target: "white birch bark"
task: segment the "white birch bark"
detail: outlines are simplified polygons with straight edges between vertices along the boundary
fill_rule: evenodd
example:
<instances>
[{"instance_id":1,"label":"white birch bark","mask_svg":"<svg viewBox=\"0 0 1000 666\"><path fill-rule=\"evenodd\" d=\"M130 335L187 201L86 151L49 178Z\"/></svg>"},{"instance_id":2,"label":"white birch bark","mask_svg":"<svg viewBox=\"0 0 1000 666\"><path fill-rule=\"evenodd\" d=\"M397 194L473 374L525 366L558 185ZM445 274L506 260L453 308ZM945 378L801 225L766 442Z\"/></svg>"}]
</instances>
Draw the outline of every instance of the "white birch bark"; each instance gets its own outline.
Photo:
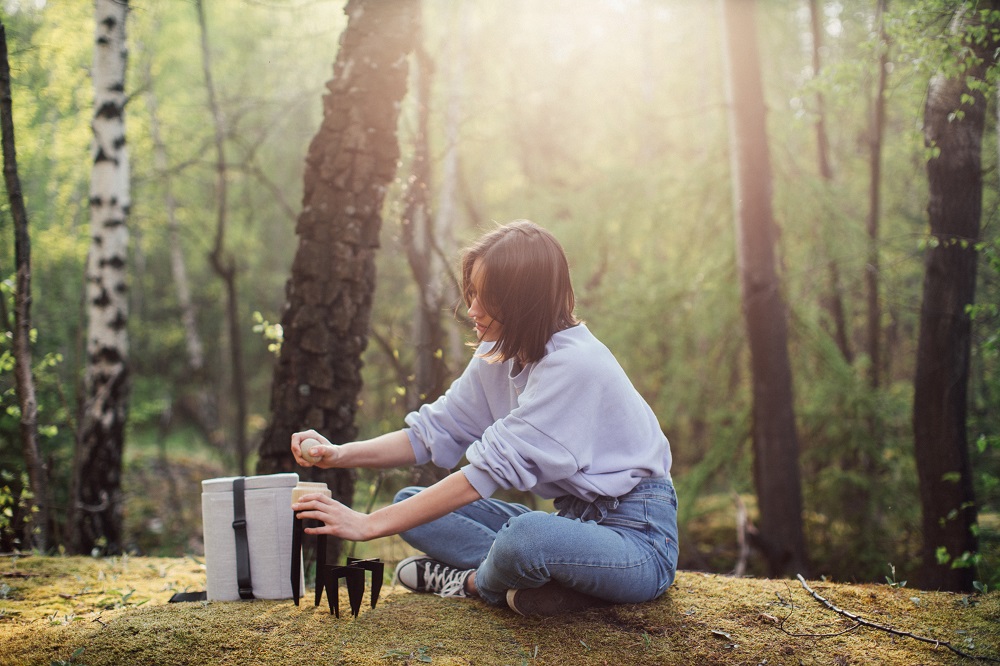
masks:
<instances>
[{"instance_id":1,"label":"white birch bark","mask_svg":"<svg viewBox=\"0 0 1000 666\"><path fill-rule=\"evenodd\" d=\"M127 224L130 201L129 164L125 138L125 79L127 58L126 35L127 0L95 0L95 44L92 77L94 89L94 102L91 186L90 190L91 242L86 268L87 334L87 358L84 411L80 422L74 474L74 546L85 553L100 545L110 552L120 551L122 513L120 480L121 460L128 403L128 290L126 280L129 238Z\"/></svg>"},{"instance_id":2,"label":"white birch bark","mask_svg":"<svg viewBox=\"0 0 1000 666\"><path fill-rule=\"evenodd\" d=\"M100 383L99 376L121 373L128 356L128 339L126 325L129 311L126 272L129 237L126 223L130 202L128 150L125 142L124 85L127 57L125 38L125 23L128 7L126 0L95 0L96 26L94 61L92 75L95 95L94 104L92 157L93 161L90 193L92 242L86 271L88 308L88 384ZM115 350L120 358L109 361L104 350Z\"/></svg>"}]
</instances>

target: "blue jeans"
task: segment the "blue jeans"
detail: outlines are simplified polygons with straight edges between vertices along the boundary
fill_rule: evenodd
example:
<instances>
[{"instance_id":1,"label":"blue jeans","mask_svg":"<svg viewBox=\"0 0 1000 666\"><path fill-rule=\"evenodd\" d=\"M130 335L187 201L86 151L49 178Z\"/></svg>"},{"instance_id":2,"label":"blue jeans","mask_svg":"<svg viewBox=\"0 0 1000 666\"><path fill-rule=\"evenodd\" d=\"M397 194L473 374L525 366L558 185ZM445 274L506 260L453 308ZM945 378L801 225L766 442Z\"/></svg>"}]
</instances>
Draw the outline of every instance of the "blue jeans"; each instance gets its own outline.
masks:
<instances>
[{"instance_id":1,"label":"blue jeans","mask_svg":"<svg viewBox=\"0 0 1000 666\"><path fill-rule=\"evenodd\" d=\"M674 582L678 555L677 496L669 478L644 479L631 492L619 498L601 497L591 503L568 495L554 500L558 514L532 510L525 506L491 499L479 500L441 518L400 534L409 545L450 566L476 570L476 586L481 597L491 604L504 605L506 590L540 587L549 581L615 603L636 603L656 599ZM408 486L395 495L397 502L416 494L421 488Z\"/></svg>"}]
</instances>

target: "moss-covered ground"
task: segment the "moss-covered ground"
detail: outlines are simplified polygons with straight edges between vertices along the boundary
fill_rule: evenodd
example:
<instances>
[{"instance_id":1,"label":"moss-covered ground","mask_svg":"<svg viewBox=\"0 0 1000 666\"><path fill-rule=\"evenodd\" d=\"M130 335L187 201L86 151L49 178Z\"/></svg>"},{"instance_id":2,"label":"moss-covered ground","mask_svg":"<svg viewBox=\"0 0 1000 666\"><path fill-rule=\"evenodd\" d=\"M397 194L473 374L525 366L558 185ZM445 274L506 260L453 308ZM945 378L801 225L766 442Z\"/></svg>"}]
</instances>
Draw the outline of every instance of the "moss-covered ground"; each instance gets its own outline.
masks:
<instances>
[{"instance_id":1,"label":"moss-covered ground","mask_svg":"<svg viewBox=\"0 0 1000 666\"><path fill-rule=\"evenodd\" d=\"M357 619L350 616L345 590L340 597L341 619L329 614L327 607L281 601L167 603L175 591L205 589L204 567L196 558L85 558L29 556L0 558L0 665L117 664L369 664L550 665L685 664L950 664L968 662L944 648L864 627L845 632L855 623L816 602L797 581L739 578L682 571L664 598L645 604L620 606L554 618L525 618L474 600L446 599L386 587L375 610L366 605ZM837 606L877 623L949 643L970 654L1000 659L1000 593L970 595L929 592L886 585L847 585L812 581L813 590Z\"/></svg>"}]
</instances>

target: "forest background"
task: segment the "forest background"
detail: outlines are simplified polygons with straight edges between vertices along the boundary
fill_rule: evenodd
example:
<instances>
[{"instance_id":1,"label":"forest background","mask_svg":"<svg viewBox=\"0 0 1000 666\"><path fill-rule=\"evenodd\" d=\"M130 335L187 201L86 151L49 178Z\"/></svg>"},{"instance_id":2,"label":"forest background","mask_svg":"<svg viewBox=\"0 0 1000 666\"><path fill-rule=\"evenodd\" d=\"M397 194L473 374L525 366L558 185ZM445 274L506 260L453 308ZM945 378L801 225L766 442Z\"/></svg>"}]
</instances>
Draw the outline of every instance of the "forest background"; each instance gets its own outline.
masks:
<instances>
[{"instance_id":1,"label":"forest background","mask_svg":"<svg viewBox=\"0 0 1000 666\"><path fill-rule=\"evenodd\" d=\"M417 304L425 295L411 269L410 209L416 188L428 195L437 266L434 281L446 295L459 248L495 222L527 217L554 231L570 256L580 315L616 355L661 421L672 446L681 511L682 569L766 573L765 562L743 549L756 519L752 440L752 380L741 309L720 14L716 3L693 0L527 0L447 2L426 0L398 128L400 160L384 205L374 301L355 425L363 438L392 429L430 392L419 385ZM130 386L123 479L126 550L164 556L200 551L200 479L254 471L257 449L272 418L271 390L303 187L303 161L322 118L321 100L346 22L343 3L330 0L133 1L128 19L127 134L132 176L128 269ZM912 423L921 296L926 254L936 243L929 232L924 109L930 79L949 59L947 33L958 2L772 1L757 2L757 32L767 104L778 271L787 312L807 551L812 574L843 580L905 580L919 569L922 531ZM85 268L88 250L94 4L85 0L6 0L2 9L10 53L19 168L31 222L34 349L41 440L49 477L51 549L64 544L86 356ZM980 586L1000 585L1000 427L997 112L995 85L985 98L982 224L968 394L968 449L976 498L978 551L944 556L943 565L970 569ZM9 333L1 339L0 551L24 547L30 504ZM468 326L449 314L454 298L440 309L447 343L431 351L453 378L467 362ZM383 503L412 477L404 470L390 475L359 472L354 506ZM6 331L13 331L14 242L5 198L0 246ZM216 261L223 208L229 283ZM220 208L218 128L225 148L225 205ZM829 158L824 166L816 136L822 116ZM236 338L226 324L229 305L235 306ZM884 115L876 121L880 86Z\"/></svg>"}]
</instances>

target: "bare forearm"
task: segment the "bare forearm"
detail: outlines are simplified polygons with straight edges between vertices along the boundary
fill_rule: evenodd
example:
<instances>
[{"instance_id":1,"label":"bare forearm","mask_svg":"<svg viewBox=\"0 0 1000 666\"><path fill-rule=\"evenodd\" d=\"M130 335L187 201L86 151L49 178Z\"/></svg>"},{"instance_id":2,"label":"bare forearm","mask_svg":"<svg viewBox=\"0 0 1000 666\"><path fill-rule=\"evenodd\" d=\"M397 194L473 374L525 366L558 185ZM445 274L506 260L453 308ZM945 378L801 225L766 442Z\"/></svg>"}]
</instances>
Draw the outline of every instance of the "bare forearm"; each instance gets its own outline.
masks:
<instances>
[{"instance_id":1,"label":"bare forearm","mask_svg":"<svg viewBox=\"0 0 1000 666\"><path fill-rule=\"evenodd\" d=\"M366 537L370 539L399 533L420 525L430 522L481 498L462 472L458 471L404 501L392 504L368 515L368 527Z\"/></svg>"},{"instance_id":2,"label":"bare forearm","mask_svg":"<svg viewBox=\"0 0 1000 666\"><path fill-rule=\"evenodd\" d=\"M306 467L315 466L326 469L333 468L386 468L412 465L416 460L406 432L402 430L382 435L372 439L340 445L334 445L314 429L293 433L291 440L291 451L298 464Z\"/></svg>"},{"instance_id":3,"label":"bare forearm","mask_svg":"<svg viewBox=\"0 0 1000 666\"><path fill-rule=\"evenodd\" d=\"M404 431L400 430L382 435L368 440L348 443L339 447L336 462L336 467L355 468L387 468L413 465L416 460L408 437Z\"/></svg>"}]
</instances>

